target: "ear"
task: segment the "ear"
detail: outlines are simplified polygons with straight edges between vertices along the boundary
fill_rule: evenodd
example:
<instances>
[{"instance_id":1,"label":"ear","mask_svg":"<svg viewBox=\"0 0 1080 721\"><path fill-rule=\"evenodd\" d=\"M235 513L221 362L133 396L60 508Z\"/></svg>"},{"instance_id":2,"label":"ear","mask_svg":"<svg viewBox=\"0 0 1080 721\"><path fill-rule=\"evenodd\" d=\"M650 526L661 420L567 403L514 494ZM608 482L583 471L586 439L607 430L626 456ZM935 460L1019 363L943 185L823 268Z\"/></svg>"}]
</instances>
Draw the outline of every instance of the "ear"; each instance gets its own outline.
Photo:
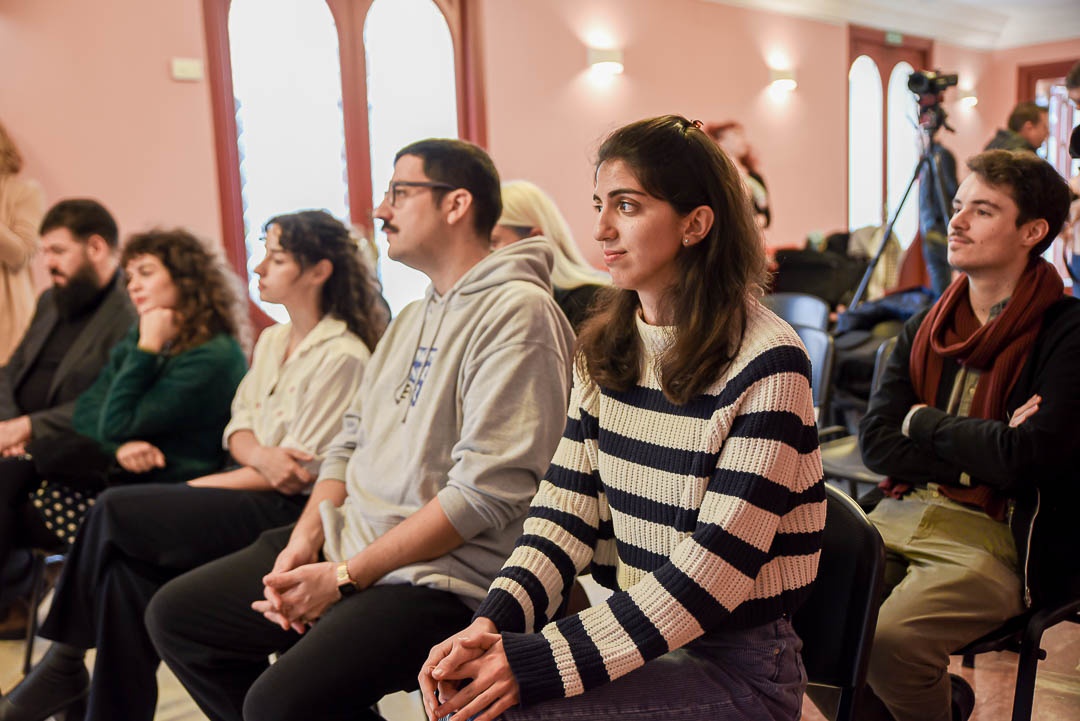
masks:
<instances>
[{"instance_id":1,"label":"ear","mask_svg":"<svg viewBox=\"0 0 1080 721\"><path fill-rule=\"evenodd\" d=\"M1031 249L1040 243L1046 236L1049 231L1049 226L1047 221L1042 218L1038 218L1026 222L1020 227L1021 235L1021 244L1023 248Z\"/></svg>"},{"instance_id":2,"label":"ear","mask_svg":"<svg viewBox=\"0 0 1080 721\"><path fill-rule=\"evenodd\" d=\"M446 212L446 220L448 224L453 225L458 223L467 215L473 204L473 196L469 190L462 188L458 188L447 193L442 202L444 212Z\"/></svg>"},{"instance_id":3,"label":"ear","mask_svg":"<svg viewBox=\"0 0 1080 721\"><path fill-rule=\"evenodd\" d=\"M313 281L320 284L326 282L332 274L334 269L333 263L329 259L323 258L315 264L308 267L305 271Z\"/></svg>"},{"instance_id":4,"label":"ear","mask_svg":"<svg viewBox=\"0 0 1080 721\"><path fill-rule=\"evenodd\" d=\"M86 247L88 256L95 261L99 261L111 254L111 248L104 238L98 234L91 234L86 241Z\"/></svg>"},{"instance_id":5,"label":"ear","mask_svg":"<svg viewBox=\"0 0 1080 721\"><path fill-rule=\"evenodd\" d=\"M714 211L710 206L702 205L691 211L683 218L683 227L682 236L685 246L695 245L705 238L711 229L715 219Z\"/></svg>"}]
</instances>

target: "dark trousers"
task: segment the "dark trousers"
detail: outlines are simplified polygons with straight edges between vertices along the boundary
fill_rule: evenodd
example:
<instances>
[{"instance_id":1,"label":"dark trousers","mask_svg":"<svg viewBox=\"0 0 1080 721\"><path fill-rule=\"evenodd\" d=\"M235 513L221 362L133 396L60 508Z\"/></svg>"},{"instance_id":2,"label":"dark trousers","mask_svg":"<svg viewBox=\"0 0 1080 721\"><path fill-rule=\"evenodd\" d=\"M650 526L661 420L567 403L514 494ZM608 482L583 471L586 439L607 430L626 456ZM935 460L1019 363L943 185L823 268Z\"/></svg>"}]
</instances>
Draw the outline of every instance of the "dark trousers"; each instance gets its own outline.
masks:
<instances>
[{"instance_id":1,"label":"dark trousers","mask_svg":"<svg viewBox=\"0 0 1080 721\"><path fill-rule=\"evenodd\" d=\"M19 548L39 547L48 550L59 549L63 544L44 524L37 510L29 500L30 494L37 489L41 482L32 460L17 458L0 458L0 568L5 568L13 550Z\"/></svg>"},{"instance_id":2,"label":"dark trousers","mask_svg":"<svg viewBox=\"0 0 1080 721\"><path fill-rule=\"evenodd\" d=\"M262 578L287 543L291 527L265 532L256 543L241 551L201 567L166 584L152 600L146 614L147 627L159 653L210 719L262 721L313 719L378 719L371 707L389 692L417 689L417 674L431 647L469 624L472 612L453 593L403 584L373 586L333 605L303 636L279 628L251 609L251 603L263 597ZM268 663L269 654L282 653L273 666Z\"/></svg>"},{"instance_id":3,"label":"dark trousers","mask_svg":"<svg viewBox=\"0 0 1080 721\"><path fill-rule=\"evenodd\" d=\"M296 521L306 497L288 497L277 493L195 488L182 484L149 484L109 489L98 497L79 531L59 579L49 615L41 628L42 636L80 648L97 648L97 653L85 721L116 719L152 721L157 701L156 674L159 659L142 622L146 606L161 585L184 572L250 544L264 530Z\"/></svg>"}]
</instances>

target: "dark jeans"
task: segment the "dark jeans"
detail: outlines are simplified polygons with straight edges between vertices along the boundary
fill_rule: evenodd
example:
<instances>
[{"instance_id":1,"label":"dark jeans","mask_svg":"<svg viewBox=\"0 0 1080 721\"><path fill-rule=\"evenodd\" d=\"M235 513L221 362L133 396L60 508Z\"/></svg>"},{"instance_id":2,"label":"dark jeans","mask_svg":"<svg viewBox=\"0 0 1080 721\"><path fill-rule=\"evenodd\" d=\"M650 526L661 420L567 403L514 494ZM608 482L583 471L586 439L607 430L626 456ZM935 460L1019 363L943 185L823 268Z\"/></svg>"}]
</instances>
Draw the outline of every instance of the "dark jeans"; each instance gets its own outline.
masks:
<instances>
[{"instance_id":1,"label":"dark jeans","mask_svg":"<svg viewBox=\"0 0 1080 721\"><path fill-rule=\"evenodd\" d=\"M250 544L262 531L295 521L302 509L306 496L290 497L277 493L194 488L184 484L147 484L109 489L100 495L81 526L59 579L49 615L41 629L42 636L80 648L98 649L85 721L120 719L127 721L152 721L158 696L155 675L159 660L143 624L143 614L152 596L163 583L191 569Z\"/></svg>"},{"instance_id":2,"label":"dark jeans","mask_svg":"<svg viewBox=\"0 0 1080 721\"><path fill-rule=\"evenodd\" d=\"M417 689L417 674L431 647L469 624L472 611L455 595L445 591L402 584L373 586L337 603L302 636L279 628L251 609L252 602L263 597L262 578L287 543L291 527L266 532L251 546L176 578L164 586L152 600L146 614L148 630L159 653L211 720L281 721L309 718L322 720L379 718L370 708L389 692ZM282 653L273 666L268 663L269 654Z\"/></svg>"},{"instance_id":3,"label":"dark jeans","mask_svg":"<svg viewBox=\"0 0 1080 721\"><path fill-rule=\"evenodd\" d=\"M802 643L788 620L783 619L754 628L718 633L666 654L611 682L570 698L552 700L525 707L514 707L504 714L505 721L597 721L620 718L680 721L798 721L807 681L800 654Z\"/></svg>"}]
</instances>

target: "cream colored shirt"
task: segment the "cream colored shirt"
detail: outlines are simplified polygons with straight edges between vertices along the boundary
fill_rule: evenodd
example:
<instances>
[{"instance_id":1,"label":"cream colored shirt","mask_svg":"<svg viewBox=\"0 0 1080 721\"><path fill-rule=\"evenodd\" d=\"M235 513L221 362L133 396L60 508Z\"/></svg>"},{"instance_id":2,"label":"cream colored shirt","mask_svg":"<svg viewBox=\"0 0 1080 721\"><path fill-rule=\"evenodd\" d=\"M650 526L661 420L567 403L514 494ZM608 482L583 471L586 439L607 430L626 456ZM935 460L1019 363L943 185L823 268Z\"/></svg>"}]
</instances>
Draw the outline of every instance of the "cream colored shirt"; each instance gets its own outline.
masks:
<instances>
[{"instance_id":1,"label":"cream colored shirt","mask_svg":"<svg viewBox=\"0 0 1080 721\"><path fill-rule=\"evenodd\" d=\"M330 441L341 428L342 419L359 386L370 352L362 341L348 330L344 321L326 315L304 338L286 361L282 362L289 340L291 324L278 324L263 331L254 349L252 366L241 382L233 399L231 419L224 432L223 441L227 449L229 436L240 430L251 430L260 445L291 448L310 453L314 458L305 468L316 475Z\"/></svg>"}]
</instances>

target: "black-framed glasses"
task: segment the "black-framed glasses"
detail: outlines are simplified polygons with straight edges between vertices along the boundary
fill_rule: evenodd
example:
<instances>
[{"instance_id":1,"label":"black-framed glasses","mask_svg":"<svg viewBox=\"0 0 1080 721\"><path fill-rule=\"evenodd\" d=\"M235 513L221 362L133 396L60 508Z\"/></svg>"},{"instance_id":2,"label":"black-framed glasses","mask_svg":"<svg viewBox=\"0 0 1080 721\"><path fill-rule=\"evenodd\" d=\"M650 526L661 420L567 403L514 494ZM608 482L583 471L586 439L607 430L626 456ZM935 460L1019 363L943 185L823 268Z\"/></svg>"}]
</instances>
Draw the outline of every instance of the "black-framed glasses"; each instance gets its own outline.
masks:
<instances>
[{"instance_id":1,"label":"black-framed glasses","mask_svg":"<svg viewBox=\"0 0 1080 721\"><path fill-rule=\"evenodd\" d=\"M406 188L421 188L433 190L451 190L456 189L456 186L440 182L428 181L391 181L389 184L384 196L384 201L388 203L391 207L397 207L399 201L409 196L401 189Z\"/></svg>"}]
</instances>

